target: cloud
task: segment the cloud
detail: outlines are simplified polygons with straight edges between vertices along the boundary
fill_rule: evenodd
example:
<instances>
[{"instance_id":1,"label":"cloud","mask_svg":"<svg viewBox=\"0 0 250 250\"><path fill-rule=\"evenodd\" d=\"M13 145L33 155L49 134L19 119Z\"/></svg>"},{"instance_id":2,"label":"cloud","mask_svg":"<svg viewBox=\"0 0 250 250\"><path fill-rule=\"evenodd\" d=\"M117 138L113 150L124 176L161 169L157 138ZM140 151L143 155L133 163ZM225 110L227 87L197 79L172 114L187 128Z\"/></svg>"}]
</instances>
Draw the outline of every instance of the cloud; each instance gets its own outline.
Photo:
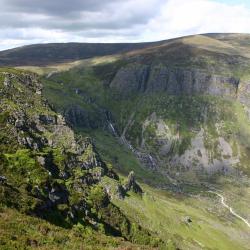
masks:
<instances>
[{"instance_id":1,"label":"cloud","mask_svg":"<svg viewBox=\"0 0 250 250\"><path fill-rule=\"evenodd\" d=\"M25 13L33 13L46 14L52 16L59 16L66 15L74 13L76 15L83 10L86 11L95 11L102 10L112 3L117 2L121 2L121 0L114 1L106 0L99 1L99 0L57 0L51 1L53 0L42 0L44 1L36 0L31 1L29 0L2 0L4 6L7 11L11 11Z\"/></svg>"},{"instance_id":2,"label":"cloud","mask_svg":"<svg viewBox=\"0 0 250 250\"><path fill-rule=\"evenodd\" d=\"M41 1L35 0L0 0L1 5L3 7L0 11L0 24L2 28L3 26L20 28L27 27L34 27L38 26L48 29L58 29L68 31L76 31L88 28L105 29L109 28L112 29L128 27L147 23L150 18L157 15L160 10L158 7L161 6L164 0L129 0L125 1L119 0L67 0L45 0Z\"/></svg>"},{"instance_id":3,"label":"cloud","mask_svg":"<svg viewBox=\"0 0 250 250\"><path fill-rule=\"evenodd\" d=\"M244 4L240 4L235 0L235 4L220 0L128 0L53 0L0 0L1 7L0 12L0 49L4 49L21 45L34 43L53 42L124 42L149 41L160 40L189 34L215 32L250 32L250 9Z\"/></svg>"},{"instance_id":4,"label":"cloud","mask_svg":"<svg viewBox=\"0 0 250 250\"><path fill-rule=\"evenodd\" d=\"M250 32L250 26L248 25L250 22L250 9L246 8L245 5L229 5L227 4L209 0L191 0L187 1L179 0L169 0L162 8L160 16L152 20L147 26L147 30L144 34L144 39L149 39L153 36L158 39L162 39L186 35L201 33L246 33Z\"/></svg>"}]
</instances>

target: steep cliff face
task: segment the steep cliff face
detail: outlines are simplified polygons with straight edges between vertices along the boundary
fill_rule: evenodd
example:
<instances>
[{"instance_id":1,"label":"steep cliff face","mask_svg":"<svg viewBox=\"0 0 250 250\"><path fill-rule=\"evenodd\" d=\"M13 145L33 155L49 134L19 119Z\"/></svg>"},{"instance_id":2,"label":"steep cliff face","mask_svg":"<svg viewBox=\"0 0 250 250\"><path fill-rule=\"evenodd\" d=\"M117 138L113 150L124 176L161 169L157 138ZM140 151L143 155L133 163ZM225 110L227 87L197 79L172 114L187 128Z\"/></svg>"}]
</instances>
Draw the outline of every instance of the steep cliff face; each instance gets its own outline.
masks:
<instances>
[{"instance_id":1,"label":"steep cliff face","mask_svg":"<svg viewBox=\"0 0 250 250\"><path fill-rule=\"evenodd\" d=\"M238 92L238 101L244 105L244 108L250 120L250 80L244 80L240 86Z\"/></svg>"},{"instance_id":2,"label":"steep cliff face","mask_svg":"<svg viewBox=\"0 0 250 250\"><path fill-rule=\"evenodd\" d=\"M162 116L158 116L154 113L144 121L142 128L141 143L139 147L141 151L147 152L154 158L156 166L160 167L159 170L166 173L176 180L180 180L185 182L194 183L199 179L206 181L206 177L211 177L216 173L223 175L227 175L240 173L238 168L241 164L241 158L244 154L244 148L240 148L240 144L234 133L230 136L225 134L223 130L225 129L223 122L213 124L215 125L201 123L200 125L191 127L184 132L181 128L184 122L179 119L178 125L174 124L170 121ZM200 177L195 180L198 176Z\"/></svg>"},{"instance_id":3,"label":"steep cliff face","mask_svg":"<svg viewBox=\"0 0 250 250\"><path fill-rule=\"evenodd\" d=\"M107 126L107 120L106 116L105 111L96 109L96 114L92 112L83 108L79 105L70 105L70 106L66 108L63 112L64 116L68 123L77 128L95 129L99 127L103 127Z\"/></svg>"},{"instance_id":4,"label":"steep cliff face","mask_svg":"<svg viewBox=\"0 0 250 250\"><path fill-rule=\"evenodd\" d=\"M240 79L233 77L218 75L211 73L207 73L206 71L199 69L192 69L172 68L161 64L155 65L130 64L125 67L122 67L116 74L109 86L125 95L128 95L132 93L145 93L164 92L170 95L189 95L206 94L236 98L240 82Z\"/></svg>"},{"instance_id":5,"label":"steep cliff face","mask_svg":"<svg viewBox=\"0 0 250 250\"><path fill-rule=\"evenodd\" d=\"M174 184L177 180L181 183L188 183L192 185L202 182L209 182L216 176L235 176L249 174L248 160L249 131L249 121L245 111L244 106L233 99L226 99L214 96L170 96L158 93L153 95L140 96L136 106L122 106L126 110L121 115L123 118L128 111L127 118L124 123L122 132L120 134L122 141L126 147L128 147L145 167L161 173Z\"/></svg>"},{"instance_id":6,"label":"steep cliff face","mask_svg":"<svg viewBox=\"0 0 250 250\"><path fill-rule=\"evenodd\" d=\"M110 81L110 88L127 97L132 94L140 94L163 93L170 95L208 95L221 97L238 101L243 104L248 115L250 118L250 88L249 77L245 78L244 74L239 76L233 72L229 72L226 74L222 74L214 69L212 67L211 71L198 68L184 68L176 67L174 68L170 66L161 64L156 64L150 65L138 63L132 63L122 67L118 70Z\"/></svg>"}]
</instances>

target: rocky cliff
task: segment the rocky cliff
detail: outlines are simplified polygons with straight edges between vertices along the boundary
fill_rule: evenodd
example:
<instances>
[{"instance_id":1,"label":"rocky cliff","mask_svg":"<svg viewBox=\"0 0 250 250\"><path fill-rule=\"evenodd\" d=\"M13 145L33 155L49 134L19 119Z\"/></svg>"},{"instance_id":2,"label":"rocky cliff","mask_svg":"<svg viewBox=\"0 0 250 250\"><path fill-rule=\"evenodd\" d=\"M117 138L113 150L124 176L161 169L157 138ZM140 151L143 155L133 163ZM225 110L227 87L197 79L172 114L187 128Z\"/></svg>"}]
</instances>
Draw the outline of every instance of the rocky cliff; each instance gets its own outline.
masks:
<instances>
[{"instance_id":1,"label":"rocky cliff","mask_svg":"<svg viewBox=\"0 0 250 250\"><path fill-rule=\"evenodd\" d=\"M110 83L110 87L124 94L139 93L143 93L164 92L170 95L187 95L208 94L212 95L236 98L237 96L238 90L240 83L240 79L231 76L225 76L209 73L203 70L190 68L191 69L173 68L160 64L156 65L134 64L129 64L118 71Z\"/></svg>"},{"instance_id":2,"label":"rocky cliff","mask_svg":"<svg viewBox=\"0 0 250 250\"><path fill-rule=\"evenodd\" d=\"M77 223L82 223L86 226L109 234L123 237L131 241L137 241L136 237L140 235L150 242L153 238L150 233L136 225L131 229L131 221L111 202L111 198L114 194L122 200L129 189L123 187L118 175L113 171L111 165L107 166L98 153L91 139L76 135L68 125L63 117L52 109L42 94L42 86L36 75L14 70L1 70L0 75L0 153L0 195L1 203L9 207L14 208L25 213L40 217L49 221L54 224L66 227L71 227ZM112 183L114 192L110 192L108 183Z\"/></svg>"}]
</instances>

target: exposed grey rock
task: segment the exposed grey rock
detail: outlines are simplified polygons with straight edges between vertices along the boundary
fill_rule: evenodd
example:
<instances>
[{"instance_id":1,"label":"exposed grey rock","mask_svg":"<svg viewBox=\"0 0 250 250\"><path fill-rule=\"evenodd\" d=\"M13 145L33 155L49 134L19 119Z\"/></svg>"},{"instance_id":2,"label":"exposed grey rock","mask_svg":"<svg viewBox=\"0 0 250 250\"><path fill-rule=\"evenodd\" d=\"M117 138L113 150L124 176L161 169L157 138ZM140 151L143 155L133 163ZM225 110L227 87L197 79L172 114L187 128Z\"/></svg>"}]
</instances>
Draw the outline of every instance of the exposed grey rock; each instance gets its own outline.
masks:
<instances>
[{"instance_id":1,"label":"exposed grey rock","mask_svg":"<svg viewBox=\"0 0 250 250\"><path fill-rule=\"evenodd\" d=\"M134 151L135 155L142 164L148 168L153 170L157 168L157 163L155 159L149 154L147 153L141 152L138 150L134 149Z\"/></svg>"},{"instance_id":2,"label":"exposed grey rock","mask_svg":"<svg viewBox=\"0 0 250 250\"><path fill-rule=\"evenodd\" d=\"M37 156L37 160L40 165L45 166L46 161L45 157L39 156Z\"/></svg>"},{"instance_id":3,"label":"exposed grey rock","mask_svg":"<svg viewBox=\"0 0 250 250\"><path fill-rule=\"evenodd\" d=\"M177 154L171 157L170 166L183 166L182 174L189 169L193 169L205 171L207 173L211 174L220 172L224 174L228 173L232 173L234 170L233 166L235 166L239 161L239 155L233 156L232 148L228 142L226 142L224 138L218 137L217 142L218 140L217 150L218 156L214 157L212 161L210 160L211 154L209 150L205 146L205 131L202 127L201 130L197 133L195 137L191 139L191 144L187 150L180 155Z\"/></svg>"},{"instance_id":4,"label":"exposed grey rock","mask_svg":"<svg viewBox=\"0 0 250 250\"><path fill-rule=\"evenodd\" d=\"M65 220L69 216L74 223L87 217L92 218L93 214L89 212L91 208L90 204L85 203L92 185L100 183L104 176L111 178L116 181L118 177L112 170L108 168L99 155L94 146L92 140L84 138L79 135L75 135L73 130L66 123L63 117L55 112L42 97L35 95L39 92L40 86L34 77L20 74L16 75L11 88L2 88L0 103L2 104L0 112L4 111L8 111L4 117L4 124L7 128L6 130L12 142L16 139L15 149L27 149L23 153L29 160L32 159L29 166L22 165L22 173L17 173L24 177L23 184L25 184L22 190L30 199L25 198L25 202L34 201L28 212L35 214L43 218L47 219L47 212L53 212L60 213ZM102 204L105 208L109 202L109 196L105 192L105 198ZM16 105L16 109L7 106L9 99ZM4 184L7 180L5 176L0 176L0 184ZM36 177L37 169L40 171ZM12 202L18 203L19 199ZM120 192L121 186L116 192ZM104 116L106 122L105 112L103 112ZM76 112L77 116L79 115L77 110ZM5 189L8 185L3 186ZM91 119L87 121L91 123ZM80 110L80 117L82 114Z\"/></svg>"},{"instance_id":5,"label":"exposed grey rock","mask_svg":"<svg viewBox=\"0 0 250 250\"><path fill-rule=\"evenodd\" d=\"M21 118L22 119L17 119L15 122L15 127L19 129L25 128L25 120Z\"/></svg>"},{"instance_id":6,"label":"exposed grey rock","mask_svg":"<svg viewBox=\"0 0 250 250\"><path fill-rule=\"evenodd\" d=\"M4 81L4 86L6 87L10 87L11 82L9 77L10 76L6 75Z\"/></svg>"},{"instance_id":7,"label":"exposed grey rock","mask_svg":"<svg viewBox=\"0 0 250 250\"><path fill-rule=\"evenodd\" d=\"M187 216L185 217L184 217L183 221L188 224L192 223L192 219L188 216Z\"/></svg>"},{"instance_id":8,"label":"exposed grey rock","mask_svg":"<svg viewBox=\"0 0 250 250\"><path fill-rule=\"evenodd\" d=\"M250 82L248 81L244 82L244 83L240 85L240 87L238 91L238 99L244 106L244 108L249 118L250 121Z\"/></svg>"},{"instance_id":9,"label":"exposed grey rock","mask_svg":"<svg viewBox=\"0 0 250 250\"><path fill-rule=\"evenodd\" d=\"M55 184L49 193L49 199L50 199L52 203L56 204L60 204L67 203L68 199L68 194L66 189L60 185L59 184Z\"/></svg>"},{"instance_id":10,"label":"exposed grey rock","mask_svg":"<svg viewBox=\"0 0 250 250\"><path fill-rule=\"evenodd\" d=\"M25 136L24 138L23 134L19 134L17 139L19 144L20 144L27 147L28 148L33 149L35 150L40 148L41 147L41 143L38 138L37 138L30 136Z\"/></svg>"},{"instance_id":11,"label":"exposed grey rock","mask_svg":"<svg viewBox=\"0 0 250 250\"><path fill-rule=\"evenodd\" d=\"M0 184L3 184L7 182L7 178L4 176L0 176Z\"/></svg>"},{"instance_id":12,"label":"exposed grey rock","mask_svg":"<svg viewBox=\"0 0 250 250\"><path fill-rule=\"evenodd\" d=\"M126 194L126 192L123 186L118 182L111 179L110 178L110 182L108 183L103 184L103 186L105 190L110 198L111 199L116 198L120 199L124 199L124 198Z\"/></svg>"},{"instance_id":13,"label":"exposed grey rock","mask_svg":"<svg viewBox=\"0 0 250 250\"><path fill-rule=\"evenodd\" d=\"M101 177L103 177L105 173L104 169L101 167L95 167L91 172L91 173L95 180L96 179L100 181L101 179Z\"/></svg>"},{"instance_id":14,"label":"exposed grey rock","mask_svg":"<svg viewBox=\"0 0 250 250\"><path fill-rule=\"evenodd\" d=\"M142 194L142 192L143 192L141 188L137 183L135 179L135 176L133 171L131 171L128 176L127 182L124 186L124 188L126 192L128 191L132 191L136 193Z\"/></svg>"},{"instance_id":15,"label":"exposed grey rock","mask_svg":"<svg viewBox=\"0 0 250 250\"><path fill-rule=\"evenodd\" d=\"M42 124L47 125L52 124L56 124L57 122L57 117L55 116L41 114L40 116L39 114L39 120Z\"/></svg>"},{"instance_id":16,"label":"exposed grey rock","mask_svg":"<svg viewBox=\"0 0 250 250\"><path fill-rule=\"evenodd\" d=\"M42 93L42 91L38 89L37 88L36 93L37 95L41 95Z\"/></svg>"},{"instance_id":17,"label":"exposed grey rock","mask_svg":"<svg viewBox=\"0 0 250 250\"><path fill-rule=\"evenodd\" d=\"M159 92L163 91L171 95L192 94L209 94L219 96L227 96L236 98L240 80L234 77L226 76L214 75L198 69L193 69L171 68L160 64L150 65L146 65L135 63L134 64L130 64L120 69L116 74L114 78L110 83L110 87L117 90L125 95L134 92L138 92L142 93L149 92Z\"/></svg>"},{"instance_id":18,"label":"exposed grey rock","mask_svg":"<svg viewBox=\"0 0 250 250\"><path fill-rule=\"evenodd\" d=\"M70 175L68 172L64 171L62 172L60 172L59 175L61 178L66 180L67 179L71 176Z\"/></svg>"},{"instance_id":19,"label":"exposed grey rock","mask_svg":"<svg viewBox=\"0 0 250 250\"><path fill-rule=\"evenodd\" d=\"M68 123L72 125L73 126L89 128L98 128L97 121L93 120L88 112L81 107L77 105L73 105L71 106L65 110L64 115Z\"/></svg>"},{"instance_id":20,"label":"exposed grey rock","mask_svg":"<svg viewBox=\"0 0 250 250\"><path fill-rule=\"evenodd\" d=\"M95 176L101 176L105 174L106 174L107 170L106 165L104 164L91 141L92 140L88 140L84 142L83 143L83 152L81 156L78 156L79 164L82 168L87 169L93 169L95 170L91 171L97 175Z\"/></svg>"},{"instance_id":21,"label":"exposed grey rock","mask_svg":"<svg viewBox=\"0 0 250 250\"><path fill-rule=\"evenodd\" d=\"M123 199L125 196L125 192L124 188L120 185L117 185L116 190L116 194L119 199Z\"/></svg>"}]
</instances>

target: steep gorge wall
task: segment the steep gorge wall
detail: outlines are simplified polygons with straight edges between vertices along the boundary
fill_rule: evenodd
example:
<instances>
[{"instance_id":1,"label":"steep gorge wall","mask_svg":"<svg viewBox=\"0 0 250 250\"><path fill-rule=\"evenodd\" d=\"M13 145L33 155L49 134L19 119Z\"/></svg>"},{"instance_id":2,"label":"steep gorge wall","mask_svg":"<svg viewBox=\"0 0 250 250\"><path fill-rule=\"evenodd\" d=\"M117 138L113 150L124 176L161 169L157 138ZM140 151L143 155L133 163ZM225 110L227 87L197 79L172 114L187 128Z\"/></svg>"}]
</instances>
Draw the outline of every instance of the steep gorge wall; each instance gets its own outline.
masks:
<instances>
[{"instance_id":1,"label":"steep gorge wall","mask_svg":"<svg viewBox=\"0 0 250 250\"><path fill-rule=\"evenodd\" d=\"M236 98L240 81L238 78L230 76L223 76L210 73L197 69L193 69L173 68L159 64L153 65L146 65L133 63L121 68L116 74L110 84L110 87L124 94L139 93L165 92L170 95L193 94L209 94L217 96L227 96Z\"/></svg>"}]
</instances>

